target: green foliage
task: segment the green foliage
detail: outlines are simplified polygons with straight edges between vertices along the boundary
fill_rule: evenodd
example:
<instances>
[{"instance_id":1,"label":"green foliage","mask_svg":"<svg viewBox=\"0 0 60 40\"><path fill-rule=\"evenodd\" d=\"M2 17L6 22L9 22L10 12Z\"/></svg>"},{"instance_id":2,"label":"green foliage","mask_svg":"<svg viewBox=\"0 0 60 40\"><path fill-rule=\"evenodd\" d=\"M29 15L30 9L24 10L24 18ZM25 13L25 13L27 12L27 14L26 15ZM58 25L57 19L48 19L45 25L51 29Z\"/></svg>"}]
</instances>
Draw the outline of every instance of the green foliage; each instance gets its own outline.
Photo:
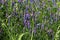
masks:
<instances>
[{"instance_id":1,"label":"green foliage","mask_svg":"<svg viewBox=\"0 0 60 40\"><path fill-rule=\"evenodd\" d=\"M36 0L38 1L34 0L37 2L33 2L33 3L29 1L31 0L28 0L28 4L27 5L26 0L22 1L24 2L19 3L18 0L14 0L15 3L13 7L12 4L12 0L8 0L8 1L4 3L5 4L0 3L0 29L2 28L2 29L3 30L1 34L1 29L0 31L0 40L52 40L52 38L48 35L52 35L50 34L52 33L48 34L48 30L51 29L53 30L54 37L53 35L54 40L60 40L60 10L58 10L60 6L60 2L57 2L56 0L56 5L55 7L52 1L44 0L39 0L41 1ZM24 20L24 15L26 11L26 6L29 6L27 7L28 9L28 13L30 13L30 21L29 19L30 22L30 26L32 27L29 28L25 27L23 22ZM35 11L34 15L35 13L35 22L33 18L32 19L32 14L34 10ZM40 25L44 24L44 28L43 29L41 28L42 26ZM35 34L33 30L34 30L35 27L36 28L36 32ZM52 21L51 20L53 20L52 23L53 24L49 23ZM57 22L56 19L53 18L56 18L57 16ZM45 2L44 4L42 3ZM52 16L51 14L52 12ZM45 17L46 15L46 19ZM51 19L50 17L51 15Z\"/></svg>"}]
</instances>

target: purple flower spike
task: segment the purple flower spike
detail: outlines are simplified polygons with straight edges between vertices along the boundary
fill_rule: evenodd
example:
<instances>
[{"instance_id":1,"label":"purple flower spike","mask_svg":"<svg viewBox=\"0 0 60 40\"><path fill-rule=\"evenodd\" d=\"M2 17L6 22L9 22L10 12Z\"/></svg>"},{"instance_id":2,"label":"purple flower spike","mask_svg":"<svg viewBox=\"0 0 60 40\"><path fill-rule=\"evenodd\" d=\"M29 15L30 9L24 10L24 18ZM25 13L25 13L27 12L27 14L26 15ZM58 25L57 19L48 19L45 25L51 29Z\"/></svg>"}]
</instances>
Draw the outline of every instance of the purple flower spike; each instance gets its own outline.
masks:
<instances>
[{"instance_id":1,"label":"purple flower spike","mask_svg":"<svg viewBox=\"0 0 60 40\"><path fill-rule=\"evenodd\" d=\"M19 3L23 1L24 0L18 0Z\"/></svg>"},{"instance_id":2,"label":"purple flower spike","mask_svg":"<svg viewBox=\"0 0 60 40\"><path fill-rule=\"evenodd\" d=\"M30 28L30 14L29 13L25 13L24 16L24 26L28 26L26 27Z\"/></svg>"},{"instance_id":3,"label":"purple flower spike","mask_svg":"<svg viewBox=\"0 0 60 40\"><path fill-rule=\"evenodd\" d=\"M30 19L30 14L26 13L25 15L25 19L28 20Z\"/></svg>"},{"instance_id":4,"label":"purple flower spike","mask_svg":"<svg viewBox=\"0 0 60 40\"><path fill-rule=\"evenodd\" d=\"M35 0L30 0L30 2L33 2Z\"/></svg>"},{"instance_id":5,"label":"purple flower spike","mask_svg":"<svg viewBox=\"0 0 60 40\"><path fill-rule=\"evenodd\" d=\"M12 8L14 6L15 2L12 2Z\"/></svg>"},{"instance_id":6,"label":"purple flower spike","mask_svg":"<svg viewBox=\"0 0 60 40\"><path fill-rule=\"evenodd\" d=\"M21 2L21 0L18 0L18 2Z\"/></svg>"},{"instance_id":7,"label":"purple flower spike","mask_svg":"<svg viewBox=\"0 0 60 40\"><path fill-rule=\"evenodd\" d=\"M33 1L35 0L30 0L31 3L35 2Z\"/></svg>"},{"instance_id":8,"label":"purple flower spike","mask_svg":"<svg viewBox=\"0 0 60 40\"><path fill-rule=\"evenodd\" d=\"M24 20L24 25L26 22L26 20Z\"/></svg>"}]
</instances>

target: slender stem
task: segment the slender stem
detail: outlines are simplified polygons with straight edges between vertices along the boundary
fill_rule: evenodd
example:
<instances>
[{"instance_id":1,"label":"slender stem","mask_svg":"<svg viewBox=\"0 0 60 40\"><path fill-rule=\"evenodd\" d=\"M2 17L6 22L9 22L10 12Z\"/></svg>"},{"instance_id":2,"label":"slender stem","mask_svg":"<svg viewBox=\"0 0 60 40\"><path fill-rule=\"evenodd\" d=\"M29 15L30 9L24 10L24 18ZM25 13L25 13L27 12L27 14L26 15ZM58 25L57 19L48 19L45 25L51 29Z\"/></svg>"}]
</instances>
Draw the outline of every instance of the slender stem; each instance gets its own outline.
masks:
<instances>
[{"instance_id":1,"label":"slender stem","mask_svg":"<svg viewBox=\"0 0 60 40\"><path fill-rule=\"evenodd\" d=\"M33 30L32 33L31 40L33 39Z\"/></svg>"}]
</instances>

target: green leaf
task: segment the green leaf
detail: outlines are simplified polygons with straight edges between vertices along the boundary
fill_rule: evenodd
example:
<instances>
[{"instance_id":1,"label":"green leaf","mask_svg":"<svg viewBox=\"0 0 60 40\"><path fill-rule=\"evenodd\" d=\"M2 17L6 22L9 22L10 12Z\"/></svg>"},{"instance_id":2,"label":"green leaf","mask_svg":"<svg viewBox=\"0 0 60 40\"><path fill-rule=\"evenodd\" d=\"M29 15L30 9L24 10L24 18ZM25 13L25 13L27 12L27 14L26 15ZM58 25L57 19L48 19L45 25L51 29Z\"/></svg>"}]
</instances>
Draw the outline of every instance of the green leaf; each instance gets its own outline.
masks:
<instances>
[{"instance_id":1,"label":"green leaf","mask_svg":"<svg viewBox=\"0 0 60 40\"><path fill-rule=\"evenodd\" d=\"M22 40L20 39L26 34L28 34L28 32L20 34L18 40Z\"/></svg>"}]
</instances>

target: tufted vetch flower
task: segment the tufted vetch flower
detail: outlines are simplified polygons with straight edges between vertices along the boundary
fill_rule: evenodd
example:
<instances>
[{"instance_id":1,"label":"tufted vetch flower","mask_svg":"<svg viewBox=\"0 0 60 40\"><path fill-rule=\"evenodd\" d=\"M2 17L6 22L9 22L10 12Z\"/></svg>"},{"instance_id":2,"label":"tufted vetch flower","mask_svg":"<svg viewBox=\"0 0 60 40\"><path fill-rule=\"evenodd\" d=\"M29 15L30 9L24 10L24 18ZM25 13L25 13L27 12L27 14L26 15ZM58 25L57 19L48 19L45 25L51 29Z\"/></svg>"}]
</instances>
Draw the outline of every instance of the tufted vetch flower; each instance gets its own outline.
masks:
<instances>
[{"instance_id":1,"label":"tufted vetch flower","mask_svg":"<svg viewBox=\"0 0 60 40\"><path fill-rule=\"evenodd\" d=\"M25 13L24 16L24 26L28 26L26 27L30 28L30 14L29 13Z\"/></svg>"},{"instance_id":2,"label":"tufted vetch flower","mask_svg":"<svg viewBox=\"0 0 60 40\"><path fill-rule=\"evenodd\" d=\"M24 15L24 19L29 20L30 19L30 15L31 14L27 13Z\"/></svg>"}]
</instances>

